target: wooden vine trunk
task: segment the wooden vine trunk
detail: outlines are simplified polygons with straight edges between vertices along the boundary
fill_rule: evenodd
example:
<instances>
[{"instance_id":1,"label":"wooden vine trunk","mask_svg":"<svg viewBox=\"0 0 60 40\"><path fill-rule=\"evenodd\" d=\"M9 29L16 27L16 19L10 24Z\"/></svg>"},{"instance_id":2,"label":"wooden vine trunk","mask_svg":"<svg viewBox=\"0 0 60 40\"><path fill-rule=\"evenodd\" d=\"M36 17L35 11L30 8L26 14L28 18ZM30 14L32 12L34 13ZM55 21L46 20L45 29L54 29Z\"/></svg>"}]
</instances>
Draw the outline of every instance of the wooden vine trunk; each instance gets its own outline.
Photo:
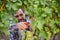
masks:
<instances>
[{"instance_id":1,"label":"wooden vine trunk","mask_svg":"<svg viewBox=\"0 0 60 40\"><path fill-rule=\"evenodd\" d=\"M7 36L2 32L0 32L0 40L8 40L8 36Z\"/></svg>"},{"instance_id":2,"label":"wooden vine trunk","mask_svg":"<svg viewBox=\"0 0 60 40\"><path fill-rule=\"evenodd\" d=\"M5 1L7 0L0 0L2 3L2 5L0 7L0 11L2 11L5 5Z\"/></svg>"}]
</instances>

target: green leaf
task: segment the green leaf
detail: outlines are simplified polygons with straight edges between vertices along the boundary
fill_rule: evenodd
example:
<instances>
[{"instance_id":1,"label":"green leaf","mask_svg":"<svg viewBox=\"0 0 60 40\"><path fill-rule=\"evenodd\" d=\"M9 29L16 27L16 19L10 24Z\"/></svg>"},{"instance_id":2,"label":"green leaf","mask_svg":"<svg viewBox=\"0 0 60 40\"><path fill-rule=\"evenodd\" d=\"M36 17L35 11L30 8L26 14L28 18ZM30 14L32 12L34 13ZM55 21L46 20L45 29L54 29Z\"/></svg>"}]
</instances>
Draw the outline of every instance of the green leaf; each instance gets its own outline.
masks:
<instances>
[{"instance_id":1,"label":"green leaf","mask_svg":"<svg viewBox=\"0 0 60 40\"><path fill-rule=\"evenodd\" d=\"M17 10L18 9L17 6L18 5L12 4L11 6L13 10Z\"/></svg>"},{"instance_id":2,"label":"green leaf","mask_svg":"<svg viewBox=\"0 0 60 40\"><path fill-rule=\"evenodd\" d=\"M43 27L43 24L39 21L37 27L40 31Z\"/></svg>"},{"instance_id":3,"label":"green leaf","mask_svg":"<svg viewBox=\"0 0 60 40\"><path fill-rule=\"evenodd\" d=\"M50 23L50 25L52 29L55 28L55 21L51 20Z\"/></svg>"},{"instance_id":4,"label":"green leaf","mask_svg":"<svg viewBox=\"0 0 60 40\"><path fill-rule=\"evenodd\" d=\"M47 13L51 13L52 12L50 8L47 7L43 10Z\"/></svg>"},{"instance_id":5,"label":"green leaf","mask_svg":"<svg viewBox=\"0 0 60 40\"><path fill-rule=\"evenodd\" d=\"M42 29L40 32L40 36L44 39L48 37L47 36L46 31L45 33Z\"/></svg>"},{"instance_id":6,"label":"green leaf","mask_svg":"<svg viewBox=\"0 0 60 40\"><path fill-rule=\"evenodd\" d=\"M11 0L12 2L16 2L18 0Z\"/></svg>"}]
</instances>

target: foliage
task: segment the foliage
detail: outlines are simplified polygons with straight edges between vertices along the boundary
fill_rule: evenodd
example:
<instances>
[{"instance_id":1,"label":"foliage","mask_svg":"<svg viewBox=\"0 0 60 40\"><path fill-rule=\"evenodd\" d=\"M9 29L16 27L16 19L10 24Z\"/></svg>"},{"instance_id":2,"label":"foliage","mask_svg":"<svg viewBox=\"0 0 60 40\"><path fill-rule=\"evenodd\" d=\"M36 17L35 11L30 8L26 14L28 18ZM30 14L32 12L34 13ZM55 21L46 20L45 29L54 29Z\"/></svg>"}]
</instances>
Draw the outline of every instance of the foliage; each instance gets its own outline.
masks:
<instances>
[{"instance_id":1,"label":"foliage","mask_svg":"<svg viewBox=\"0 0 60 40\"><path fill-rule=\"evenodd\" d=\"M16 24L16 20L13 15L13 14L17 12L16 11L20 8L21 8L25 11L23 12L30 17L30 16L35 19L33 21L31 24L31 27L35 33L35 36L39 38L40 37L42 37L44 39L48 38L46 39L48 40L49 38L46 37L51 37L50 36L55 34L55 33L59 32L60 28L60 7L59 3L60 5L60 0L0 0L0 31L3 31L6 35L8 31L7 32L9 25L9 18L13 17L11 18L15 19L13 20ZM36 29L36 33L35 31ZM38 32L38 30L39 30L39 31ZM39 34L38 35L38 33L39 33ZM37 38L37 40L38 40L38 39Z\"/></svg>"}]
</instances>

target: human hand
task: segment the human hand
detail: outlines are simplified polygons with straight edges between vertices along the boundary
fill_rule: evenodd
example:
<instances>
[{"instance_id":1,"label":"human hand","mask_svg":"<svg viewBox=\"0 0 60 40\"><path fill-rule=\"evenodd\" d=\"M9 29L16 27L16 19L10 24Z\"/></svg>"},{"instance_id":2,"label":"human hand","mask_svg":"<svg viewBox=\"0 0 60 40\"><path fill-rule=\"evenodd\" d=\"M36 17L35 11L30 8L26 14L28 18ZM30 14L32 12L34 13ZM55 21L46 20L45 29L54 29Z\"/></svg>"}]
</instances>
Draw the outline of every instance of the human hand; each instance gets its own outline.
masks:
<instances>
[{"instance_id":1,"label":"human hand","mask_svg":"<svg viewBox=\"0 0 60 40\"><path fill-rule=\"evenodd\" d=\"M19 30L24 30L28 28L29 24L28 22L20 22L16 24L16 25Z\"/></svg>"}]
</instances>

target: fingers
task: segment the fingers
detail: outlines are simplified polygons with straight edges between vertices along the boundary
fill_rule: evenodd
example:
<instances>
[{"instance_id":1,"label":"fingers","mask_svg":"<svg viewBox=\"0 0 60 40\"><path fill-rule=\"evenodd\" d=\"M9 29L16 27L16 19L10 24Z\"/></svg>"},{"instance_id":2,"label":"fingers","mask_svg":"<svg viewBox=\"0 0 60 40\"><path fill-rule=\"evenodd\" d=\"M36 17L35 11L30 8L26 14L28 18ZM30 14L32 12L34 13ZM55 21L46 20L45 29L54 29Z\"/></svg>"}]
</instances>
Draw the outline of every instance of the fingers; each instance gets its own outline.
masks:
<instances>
[{"instance_id":1,"label":"fingers","mask_svg":"<svg viewBox=\"0 0 60 40\"><path fill-rule=\"evenodd\" d=\"M21 22L17 24L17 28L21 30L26 30L24 29L28 28L28 26L26 22Z\"/></svg>"},{"instance_id":2,"label":"fingers","mask_svg":"<svg viewBox=\"0 0 60 40\"><path fill-rule=\"evenodd\" d=\"M19 30L23 30L24 28L22 25L18 24L16 25Z\"/></svg>"}]
</instances>

